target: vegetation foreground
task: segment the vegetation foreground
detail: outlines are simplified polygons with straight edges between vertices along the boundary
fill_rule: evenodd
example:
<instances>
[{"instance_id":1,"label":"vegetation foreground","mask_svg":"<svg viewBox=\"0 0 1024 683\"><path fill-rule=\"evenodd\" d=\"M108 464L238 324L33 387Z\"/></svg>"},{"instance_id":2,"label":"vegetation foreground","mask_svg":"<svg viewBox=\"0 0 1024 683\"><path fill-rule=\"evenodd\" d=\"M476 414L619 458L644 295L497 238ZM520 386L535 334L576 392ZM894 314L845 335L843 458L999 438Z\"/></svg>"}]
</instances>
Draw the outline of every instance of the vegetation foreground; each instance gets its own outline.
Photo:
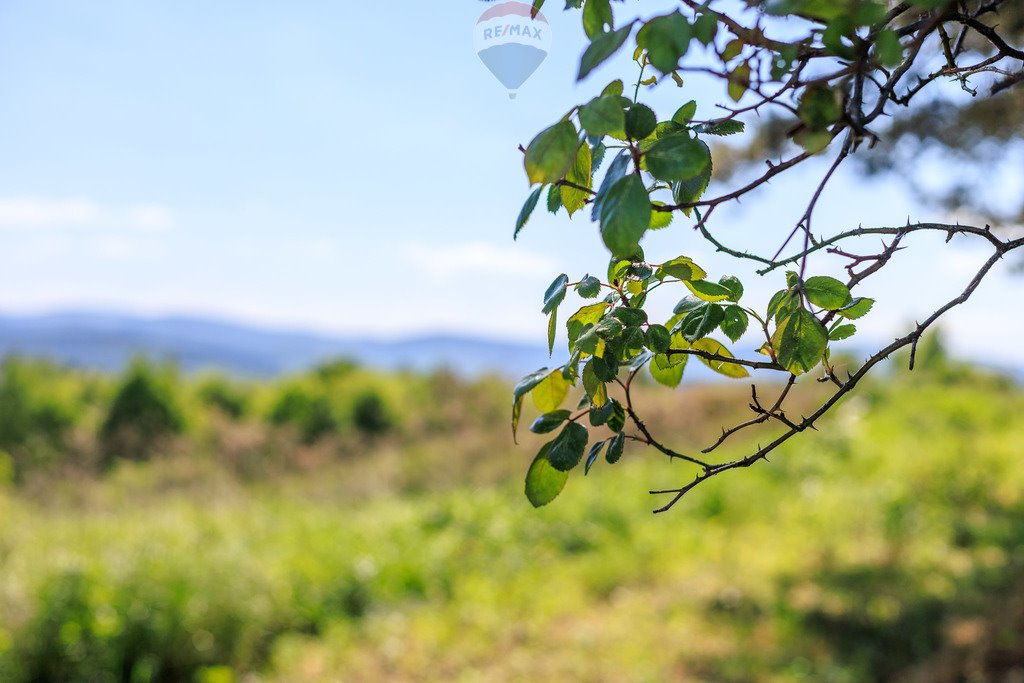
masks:
<instances>
[{"instance_id":1,"label":"vegetation foreground","mask_svg":"<svg viewBox=\"0 0 1024 683\"><path fill-rule=\"evenodd\" d=\"M504 424L507 398L498 384L458 384L455 395L469 395L484 415L468 422L449 406L450 425L416 439L393 435L358 442L365 456L326 458L297 434L295 458L314 458L315 467L274 468L273 476L257 477L217 458L178 453L115 465L102 476L27 476L0 491L0 681L404 681L437 680L747 681L990 680L1024 664L1020 572L1024 567L1024 468L1018 466L1024 440L1024 393L1007 381L966 371L891 378L844 405L827 431L791 445L773 461L695 491L672 514L653 517L646 489L678 468L636 448L613 467L599 461L587 477L574 477L556 504L534 511L522 496L522 467L530 449L513 450ZM648 387L647 397L678 423L712 422L713 393L701 402ZM210 444L193 429L192 445ZM401 404L400 392L379 390Z\"/></svg>"}]
</instances>

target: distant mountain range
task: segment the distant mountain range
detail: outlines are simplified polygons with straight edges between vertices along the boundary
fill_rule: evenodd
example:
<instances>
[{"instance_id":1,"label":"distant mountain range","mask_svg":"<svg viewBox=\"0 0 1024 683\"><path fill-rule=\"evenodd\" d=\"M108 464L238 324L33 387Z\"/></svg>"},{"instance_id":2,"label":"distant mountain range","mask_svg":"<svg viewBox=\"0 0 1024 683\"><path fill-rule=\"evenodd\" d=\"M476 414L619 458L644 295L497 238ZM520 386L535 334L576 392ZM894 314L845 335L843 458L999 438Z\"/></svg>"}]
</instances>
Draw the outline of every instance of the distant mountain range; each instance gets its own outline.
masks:
<instances>
[{"instance_id":1,"label":"distant mountain range","mask_svg":"<svg viewBox=\"0 0 1024 683\"><path fill-rule=\"evenodd\" d=\"M516 379L539 368L563 362L565 353L550 360L545 346L452 335L430 335L391 340L271 329L195 317L148 318L128 315L68 312L36 315L0 315L0 357L13 354L50 359L66 365L108 371L119 371L135 356L174 362L186 372L213 369L240 376L265 377L304 371L331 359L346 358L370 367L389 370L401 369L426 370L447 367L464 376L495 373ZM699 363L689 363L687 370L688 382L718 381L720 377ZM993 368L1024 383L1024 368L1004 367Z\"/></svg>"},{"instance_id":2,"label":"distant mountain range","mask_svg":"<svg viewBox=\"0 0 1024 683\"><path fill-rule=\"evenodd\" d=\"M305 370L329 359L348 358L368 366L384 369L406 368L420 370L449 367L466 376L492 372L519 377L551 363L545 347L449 335L418 336L400 340L348 337L292 331L273 330L200 318L174 317L155 319L122 315L68 312L42 315L0 315L0 357L12 354L48 358L67 365L111 371L122 369L135 355L176 362L184 371L215 369L242 376L264 377Z\"/></svg>"}]
</instances>

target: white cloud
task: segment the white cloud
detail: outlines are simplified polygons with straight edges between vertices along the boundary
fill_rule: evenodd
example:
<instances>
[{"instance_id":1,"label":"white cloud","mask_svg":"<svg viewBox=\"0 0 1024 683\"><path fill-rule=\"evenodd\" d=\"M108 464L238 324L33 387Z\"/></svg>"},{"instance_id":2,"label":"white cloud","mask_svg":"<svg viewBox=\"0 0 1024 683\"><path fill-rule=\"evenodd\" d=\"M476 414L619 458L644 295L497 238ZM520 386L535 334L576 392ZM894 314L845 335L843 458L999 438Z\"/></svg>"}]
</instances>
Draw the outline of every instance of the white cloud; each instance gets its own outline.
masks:
<instances>
[{"instance_id":1,"label":"white cloud","mask_svg":"<svg viewBox=\"0 0 1024 683\"><path fill-rule=\"evenodd\" d=\"M469 242L447 245L432 245L418 244L408 245L401 257L412 266L435 278L444 279L477 275L492 275L529 277L550 276L557 271L557 264L553 259L515 246L501 247L482 242Z\"/></svg>"},{"instance_id":2,"label":"white cloud","mask_svg":"<svg viewBox=\"0 0 1024 683\"><path fill-rule=\"evenodd\" d=\"M0 229L32 230L95 229L105 229L121 231L157 232L169 229L174 223L173 215L167 208L155 205L108 206L86 199L73 198L57 199L25 197L9 198L0 198Z\"/></svg>"}]
</instances>

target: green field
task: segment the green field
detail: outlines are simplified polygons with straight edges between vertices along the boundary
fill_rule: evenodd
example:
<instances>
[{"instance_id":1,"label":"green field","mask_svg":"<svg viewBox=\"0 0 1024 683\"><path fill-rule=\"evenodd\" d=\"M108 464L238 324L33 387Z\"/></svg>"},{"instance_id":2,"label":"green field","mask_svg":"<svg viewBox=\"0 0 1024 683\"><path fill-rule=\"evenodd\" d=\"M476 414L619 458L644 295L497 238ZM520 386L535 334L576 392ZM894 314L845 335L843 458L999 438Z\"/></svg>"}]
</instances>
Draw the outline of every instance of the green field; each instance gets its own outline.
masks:
<instances>
[{"instance_id":1,"label":"green field","mask_svg":"<svg viewBox=\"0 0 1024 683\"><path fill-rule=\"evenodd\" d=\"M649 487L682 482L691 472L634 446L614 468L600 461L587 478L575 471L560 499L537 511L522 497L522 477L539 440L515 448L507 433L507 395L500 381L463 382L449 377L378 377L354 371L345 382L376 387L398 416L391 434L349 441L344 421L326 441L262 434L281 450L257 473L250 461L216 457L225 440L260 429L284 386L247 388L253 402L229 428L198 408L197 388L184 381L178 390L190 424L164 453L98 470L47 468L11 476L0 499L0 681L791 681L951 680L964 671L998 672L998 656L1021 663L1019 600L1024 559L1024 392L1004 380L969 371L893 376L849 401L819 432L794 441L768 463L719 477L693 492L668 515L653 516ZM646 398L665 422L681 425L680 441L719 427L713 404L746 391L741 387L678 393L649 388ZM65 440L77 443L104 421L98 414L73 421ZM95 379L97 406L113 394L113 380ZM433 392L432 414L418 413L413 398ZM26 462L24 448L8 462Z\"/></svg>"}]
</instances>

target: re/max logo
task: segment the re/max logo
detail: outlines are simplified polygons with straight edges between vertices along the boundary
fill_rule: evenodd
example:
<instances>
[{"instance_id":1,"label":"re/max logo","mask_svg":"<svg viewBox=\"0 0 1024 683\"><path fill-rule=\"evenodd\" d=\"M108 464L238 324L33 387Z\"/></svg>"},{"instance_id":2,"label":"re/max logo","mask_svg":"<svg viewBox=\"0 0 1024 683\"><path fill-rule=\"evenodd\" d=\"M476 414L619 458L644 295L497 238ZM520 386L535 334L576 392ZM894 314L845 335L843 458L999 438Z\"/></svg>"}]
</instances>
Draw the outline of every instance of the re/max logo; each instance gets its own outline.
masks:
<instances>
[{"instance_id":1,"label":"re/max logo","mask_svg":"<svg viewBox=\"0 0 1024 683\"><path fill-rule=\"evenodd\" d=\"M489 28L484 30L483 37L484 40L491 40L508 36L518 36L530 38L537 40L542 40L542 36L541 29L519 24L508 24L503 27Z\"/></svg>"}]
</instances>

